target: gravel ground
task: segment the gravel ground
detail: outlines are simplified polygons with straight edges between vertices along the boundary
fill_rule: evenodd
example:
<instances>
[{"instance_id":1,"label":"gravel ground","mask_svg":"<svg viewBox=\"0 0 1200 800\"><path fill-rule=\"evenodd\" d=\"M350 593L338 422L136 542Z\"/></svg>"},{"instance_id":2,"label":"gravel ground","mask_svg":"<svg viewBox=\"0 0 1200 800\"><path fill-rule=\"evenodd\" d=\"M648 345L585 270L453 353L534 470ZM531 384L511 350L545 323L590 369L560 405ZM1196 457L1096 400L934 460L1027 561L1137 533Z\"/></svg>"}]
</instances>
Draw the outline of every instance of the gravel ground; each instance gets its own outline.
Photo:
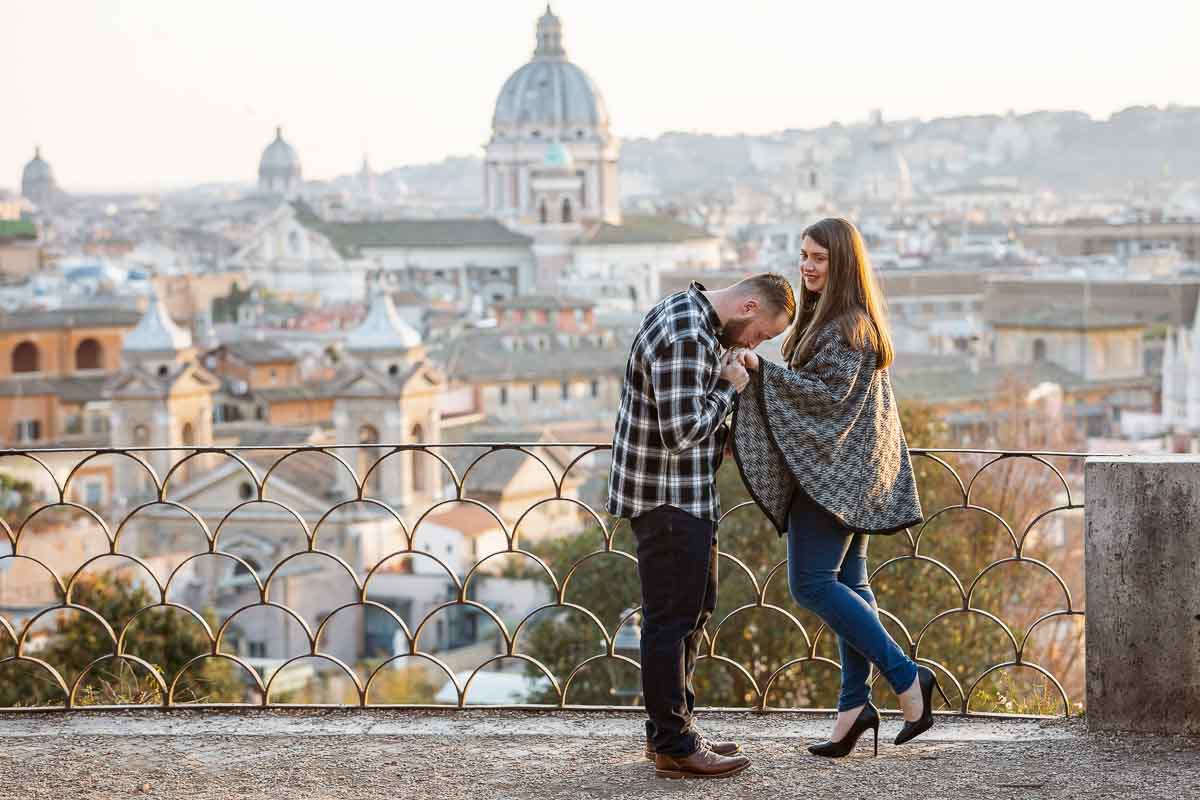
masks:
<instances>
[{"instance_id":1,"label":"gravel ground","mask_svg":"<svg viewBox=\"0 0 1200 800\"><path fill-rule=\"evenodd\" d=\"M1082 721L1026 722L944 719L925 737L901 748L890 745L900 721L885 717L879 759L871 758L868 743L849 759L830 761L809 756L802 747L831 725L828 719L781 715L761 716L706 714L702 722L710 735L737 737L754 764L732 780L670 781L656 778L651 764L640 757L639 719L631 715L468 711L455 714L389 711L217 712L0 715L0 798L163 798L287 800L394 798L455 799L676 797L767 798L778 800L794 797L884 800L990 798L1200 798L1200 739L1088 734Z\"/></svg>"}]
</instances>

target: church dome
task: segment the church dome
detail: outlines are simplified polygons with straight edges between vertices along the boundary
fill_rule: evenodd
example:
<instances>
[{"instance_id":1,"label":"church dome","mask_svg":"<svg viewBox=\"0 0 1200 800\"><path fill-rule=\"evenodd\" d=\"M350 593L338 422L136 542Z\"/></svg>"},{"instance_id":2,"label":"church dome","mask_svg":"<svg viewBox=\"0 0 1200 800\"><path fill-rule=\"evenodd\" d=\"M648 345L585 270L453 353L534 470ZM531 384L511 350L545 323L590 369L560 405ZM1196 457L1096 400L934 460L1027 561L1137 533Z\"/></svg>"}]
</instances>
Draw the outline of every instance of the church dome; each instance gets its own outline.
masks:
<instances>
[{"instance_id":1,"label":"church dome","mask_svg":"<svg viewBox=\"0 0 1200 800\"><path fill-rule=\"evenodd\" d=\"M496 103L492 127L498 131L505 127L545 126L545 136L560 135L578 138L577 130L605 128L609 125L608 111L598 87L584 71L568 60L562 45L562 27L558 17L548 8L538 23L536 48L532 60L513 73L503 85Z\"/></svg>"},{"instance_id":2,"label":"church dome","mask_svg":"<svg viewBox=\"0 0 1200 800\"><path fill-rule=\"evenodd\" d=\"M22 183L38 182L49 183L53 183L53 177L50 165L41 157L40 148L36 148L34 157L25 166L22 175Z\"/></svg>"},{"instance_id":3,"label":"church dome","mask_svg":"<svg viewBox=\"0 0 1200 800\"><path fill-rule=\"evenodd\" d=\"M361 353L406 351L421 345L421 335L401 318L390 295L385 291L380 290L375 296L362 323L348 335L345 341L347 351Z\"/></svg>"},{"instance_id":4,"label":"church dome","mask_svg":"<svg viewBox=\"0 0 1200 800\"><path fill-rule=\"evenodd\" d=\"M267 146L262 155L259 167L259 175L260 183L278 180L289 181L299 181L302 174L300 160L294 148L282 138L282 129L277 126L275 139Z\"/></svg>"},{"instance_id":5,"label":"church dome","mask_svg":"<svg viewBox=\"0 0 1200 800\"><path fill-rule=\"evenodd\" d=\"M52 170L49 164L41 157L40 148L36 148L34 156L25 166L22 173L21 190L22 195L35 203L43 203L52 199L55 192L55 184Z\"/></svg>"},{"instance_id":6,"label":"church dome","mask_svg":"<svg viewBox=\"0 0 1200 800\"><path fill-rule=\"evenodd\" d=\"M160 300L156 291L152 292L148 306L138 324L124 337L122 351L128 354L156 354L175 353L192 347L192 338L189 332L176 325L169 315L166 308Z\"/></svg>"}]
</instances>

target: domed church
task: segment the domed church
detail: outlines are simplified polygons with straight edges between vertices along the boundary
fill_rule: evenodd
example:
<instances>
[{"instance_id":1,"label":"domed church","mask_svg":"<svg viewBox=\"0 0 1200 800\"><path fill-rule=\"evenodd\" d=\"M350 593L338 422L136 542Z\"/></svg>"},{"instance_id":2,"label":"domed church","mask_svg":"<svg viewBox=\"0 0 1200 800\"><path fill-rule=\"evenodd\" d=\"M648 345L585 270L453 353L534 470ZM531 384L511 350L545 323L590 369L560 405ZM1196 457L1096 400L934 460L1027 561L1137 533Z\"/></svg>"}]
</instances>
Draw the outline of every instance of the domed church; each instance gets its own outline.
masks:
<instances>
[{"instance_id":1,"label":"domed church","mask_svg":"<svg viewBox=\"0 0 1200 800\"><path fill-rule=\"evenodd\" d=\"M492 119L492 135L485 154L485 205L491 215L508 225L543 224L547 221L570 222L603 221L619 225L621 217L618 187L618 142L611 132L608 111L599 88L583 69L569 61L564 47L562 23L549 7L537 23L536 46L531 60L516 70L502 85ZM538 174L552 168L559 178L549 198L535 187Z\"/></svg>"},{"instance_id":2,"label":"domed church","mask_svg":"<svg viewBox=\"0 0 1200 800\"><path fill-rule=\"evenodd\" d=\"M251 279L284 296L338 300L362 300L368 272L383 268L391 283L440 301L489 304L532 293L581 295L610 310L641 311L661 298L660 272L676 269L716 269L720 263L720 241L707 232L667 216L622 214L618 184L618 139L612 134L607 106L595 82L566 56L561 22L549 7L537 23L534 56L504 81L494 108L491 138L485 147L483 217L398 219L349 222L322 219L303 202L281 204L231 259L231 265L246 270ZM301 181L300 159L279 132L262 156L259 189L295 200Z\"/></svg>"},{"instance_id":3,"label":"domed church","mask_svg":"<svg viewBox=\"0 0 1200 800\"><path fill-rule=\"evenodd\" d=\"M302 171L299 157L296 151L282 136L282 128L277 126L275 139L266 147L260 160L258 172L258 185L259 191L266 194L293 195L299 191L302 181Z\"/></svg>"},{"instance_id":4,"label":"domed church","mask_svg":"<svg viewBox=\"0 0 1200 800\"><path fill-rule=\"evenodd\" d=\"M38 206L43 206L53 202L60 194L50 165L42 158L40 146L35 151L34 157L25 165L22 173L21 192L24 197Z\"/></svg>"}]
</instances>

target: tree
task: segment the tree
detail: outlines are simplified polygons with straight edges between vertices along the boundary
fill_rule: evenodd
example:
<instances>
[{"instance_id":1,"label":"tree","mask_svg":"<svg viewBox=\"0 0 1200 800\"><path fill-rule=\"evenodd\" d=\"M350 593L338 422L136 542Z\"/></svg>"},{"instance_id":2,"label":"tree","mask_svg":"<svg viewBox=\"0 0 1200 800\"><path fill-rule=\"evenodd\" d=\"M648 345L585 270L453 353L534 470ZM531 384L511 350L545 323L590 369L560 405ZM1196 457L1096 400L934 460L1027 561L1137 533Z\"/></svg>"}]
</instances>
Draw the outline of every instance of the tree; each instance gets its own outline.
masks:
<instances>
[{"instance_id":1,"label":"tree","mask_svg":"<svg viewBox=\"0 0 1200 800\"><path fill-rule=\"evenodd\" d=\"M176 609L160 609L143 614L128 631L124 651L153 665L169 685L181 668L192 658L210 651L210 641L197 620ZM69 687L79 674L98 657L114 652L112 641L97 620L79 611L59 612L55 629L43 646L28 654L57 668ZM157 703L163 700L156 683L141 667L122 659L110 659L93 668L76 697L77 704L124 704ZM114 572L98 576L83 576L73 590L72 601L104 617L117 635L136 612L155 603L149 593ZM210 659L193 666L181 680L175 695L176 703L240 701L243 692L236 665L224 659ZM59 687L45 671L33 665L10 663L0 668L6 676L0 682L0 707L62 704L65 700ZM215 631L211 617L208 624Z\"/></svg>"}]
</instances>

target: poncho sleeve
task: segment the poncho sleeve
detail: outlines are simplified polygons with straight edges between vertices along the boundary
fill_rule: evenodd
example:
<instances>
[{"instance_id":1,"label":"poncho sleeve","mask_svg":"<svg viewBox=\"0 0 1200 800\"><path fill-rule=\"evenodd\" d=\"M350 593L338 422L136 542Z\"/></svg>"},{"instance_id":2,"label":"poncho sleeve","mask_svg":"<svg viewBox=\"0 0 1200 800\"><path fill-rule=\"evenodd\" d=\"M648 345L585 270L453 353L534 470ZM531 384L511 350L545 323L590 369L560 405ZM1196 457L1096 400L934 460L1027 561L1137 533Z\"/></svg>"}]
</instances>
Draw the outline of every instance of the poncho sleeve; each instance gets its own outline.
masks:
<instances>
[{"instance_id":1,"label":"poncho sleeve","mask_svg":"<svg viewBox=\"0 0 1200 800\"><path fill-rule=\"evenodd\" d=\"M850 397L867 361L873 359L869 353L853 349L846 344L833 325L817 341L817 350L807 363L796 370L762 359L759 367L752 379L767 401L768 408L775 407L777 403L812 416L826 415ZM787 420L779 420L783 425L789 424Z\"/></svg>"}]
</instances>

